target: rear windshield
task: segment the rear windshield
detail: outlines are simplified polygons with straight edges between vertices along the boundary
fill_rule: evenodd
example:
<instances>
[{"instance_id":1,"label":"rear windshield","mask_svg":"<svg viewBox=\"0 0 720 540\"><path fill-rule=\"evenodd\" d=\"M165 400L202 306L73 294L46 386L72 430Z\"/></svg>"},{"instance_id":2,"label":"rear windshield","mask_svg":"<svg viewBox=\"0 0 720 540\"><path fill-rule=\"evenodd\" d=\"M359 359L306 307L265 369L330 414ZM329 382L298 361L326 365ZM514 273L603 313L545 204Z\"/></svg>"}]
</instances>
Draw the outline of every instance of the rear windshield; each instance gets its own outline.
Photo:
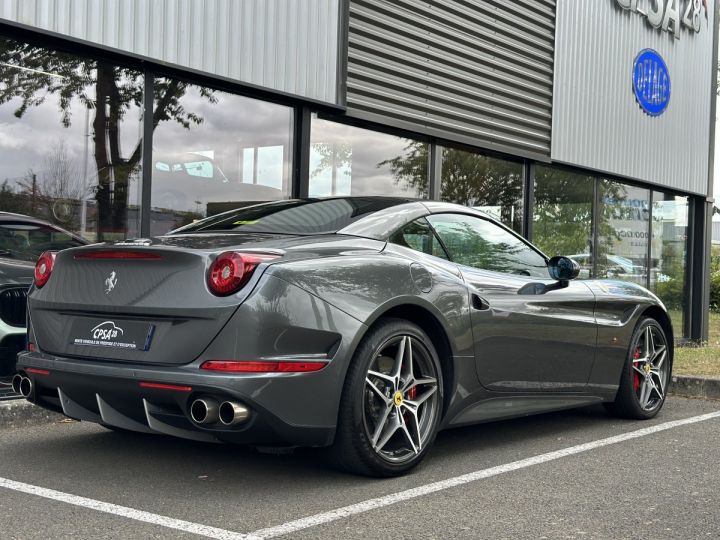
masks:
<instances>
[{"instance_id":1,"label":"rear windshield","mask_svg":"<svg viewBox=\"0 0 720 540\"><path fill-rule=\"evenodd\" d=\"M345 198L289 200L251 206L227 212L201 220L171 232L170 234L198 232L223 231L236 231L240 232L303 235L323 234L336 232L363 217L386 208L408 202L408 200L393 198L365 197L349 197Z\"/></svg>"}]
</instances>

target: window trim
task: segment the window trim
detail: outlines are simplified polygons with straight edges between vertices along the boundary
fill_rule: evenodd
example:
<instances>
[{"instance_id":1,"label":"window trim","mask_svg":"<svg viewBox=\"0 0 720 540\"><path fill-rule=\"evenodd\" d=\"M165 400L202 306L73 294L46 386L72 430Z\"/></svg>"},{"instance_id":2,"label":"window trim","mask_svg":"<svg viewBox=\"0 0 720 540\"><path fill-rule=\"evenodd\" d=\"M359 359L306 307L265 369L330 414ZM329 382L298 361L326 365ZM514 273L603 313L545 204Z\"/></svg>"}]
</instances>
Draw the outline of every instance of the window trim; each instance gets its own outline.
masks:
<instances>
[{"instance_id":1,"label":"window trim","mask_svg":"<svg viewBox=\"0 0 720 540\"><path fill-rule=\"evenodd\" d=\"M427 216L422 216L411 220L401 226L388 235L387 243L392 245L409 249L425 255L434 257L446 262L454 263L449 251L442 240L437 233L437 232L427 219ZM425 223L434 239L439 245L446 258L440 257L432 253L428 253L416 249L410 246L404 246L392 241L392 237L398 234L406 227L414 223L421 221Z\"/></svg>"}]
</instances>

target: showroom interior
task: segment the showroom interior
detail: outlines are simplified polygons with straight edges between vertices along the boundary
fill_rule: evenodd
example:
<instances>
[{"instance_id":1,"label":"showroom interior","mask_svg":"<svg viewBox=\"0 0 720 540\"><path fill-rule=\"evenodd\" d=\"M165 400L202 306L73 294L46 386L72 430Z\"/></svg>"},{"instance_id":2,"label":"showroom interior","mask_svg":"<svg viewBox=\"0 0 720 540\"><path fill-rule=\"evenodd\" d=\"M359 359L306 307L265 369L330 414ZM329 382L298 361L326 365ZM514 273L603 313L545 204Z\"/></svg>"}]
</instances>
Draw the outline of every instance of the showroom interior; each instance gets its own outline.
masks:
<instances>
[{"instance_id":1,"label":"showroom interior","mask_svg":"<svg viewBox=\"0 0 720 540\"><path fill-rule=\"evenodd\" d=\"M631 1L522 0L517 2L485 1L282 0L229 2L107 2L50 0L39 2L4 2L0 11L0 210L25 214L49 221L94 242L160 235L198 219L240 206L284 198L375 195L442 200L482 209L536 244L548 255L572 256L581 266L580 279L607 278L636 282L657 294L672 312L677 339L701 340L707 333L707 311L717 52L716 2L704 4L685 21L665 11L658 27ZM648 114L633 95L633 63L644 49L654 49L666 62L671 84L664 113Z\"/></svg>"}]
</instances>

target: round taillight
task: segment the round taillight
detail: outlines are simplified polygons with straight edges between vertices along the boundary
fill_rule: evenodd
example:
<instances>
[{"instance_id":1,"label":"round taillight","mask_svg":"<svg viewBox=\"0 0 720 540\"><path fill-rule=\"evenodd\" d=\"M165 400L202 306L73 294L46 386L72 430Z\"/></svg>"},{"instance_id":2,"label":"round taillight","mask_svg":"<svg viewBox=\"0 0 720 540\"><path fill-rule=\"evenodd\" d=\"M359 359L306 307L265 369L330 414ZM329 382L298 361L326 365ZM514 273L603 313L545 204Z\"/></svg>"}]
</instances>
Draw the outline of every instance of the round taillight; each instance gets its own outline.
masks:
<instances>
[{"instance_id":1,"label":"round taillight","mask_svg":"<svg viewBox=\"0 0 720 540\"><path fill-rule=\"evenodd\" d=\"M229 251L221 253L213 262L208 273L208 285L212 293L218 296L228 296L233 294L240 290L250 279L257 265L263 262L278 258L278 255L270 254L248 253L241 253Z\"/></svg>"},{"instance_id":2,"label":"round taillight","mask_svg":"<svg viewBox=\"0 0 720 540\"><path fill-rule=\"evenodd\" d=\"M209 274L208 283L210 289L214 294L222 296L229 295L237 291L241 287L245 273L245 265L242 255L235 252L226 252L219 255L212 264Z\"/></svg>"},{"instance_id":3,"label":"round taillight","mask_svg":"<svg viewBox=\"0 0 720 540\"><path fill-rule=\"evenodd\" d=\"M40 288L44 286L49 279L53 269L56 253L51 251L46 251L41 255L36 264L34 272L34 278L36 287Z\"/></svg>"}]
</instances>

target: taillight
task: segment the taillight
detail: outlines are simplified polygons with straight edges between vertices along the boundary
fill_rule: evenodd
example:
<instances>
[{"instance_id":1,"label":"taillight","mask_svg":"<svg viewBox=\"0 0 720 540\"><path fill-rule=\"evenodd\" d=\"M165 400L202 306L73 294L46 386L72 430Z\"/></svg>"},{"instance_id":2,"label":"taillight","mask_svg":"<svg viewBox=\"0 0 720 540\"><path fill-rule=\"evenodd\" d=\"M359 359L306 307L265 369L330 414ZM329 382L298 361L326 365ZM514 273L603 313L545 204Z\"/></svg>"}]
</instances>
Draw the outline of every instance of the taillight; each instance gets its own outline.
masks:
<instances>
[{"instance_id":1,"label":"taillight","mask_svg":"<svg viewBox=\"0 0 720 540\"><path fill-rule=\"evenodd\" d=\"M305 361L232 361L210 360L205 362L201 365L201 369L211 371L231 373L272 373L309 372L318 371L326 367L327 362Z\"/></svg>"},{"instance_id":2,"label":"taillight","mask_svg":"<svg viewBox=\"0 0 720 540\"><path fill-rule=\"evenodd\" d=\"M49 279L53 269L56 253L51 251L46 251L41 255L36 264L34 274L35 285L39 288L43 287Z\"/></svg>"},{"instance_id":3,"label":"taillight","mask_svg":"<svg viewBox=\"0 0 720 540\"><path fill-rule=\"evenodd\" d=\"M255 269L260 263L272 260L278 258L278 255L266 254L244 253L230 251L221 253L211 265L208 275L208 285L212 293L218 296L227 296L233 294L242 288L250 279Z\"/></svg>"}]
</instances>

